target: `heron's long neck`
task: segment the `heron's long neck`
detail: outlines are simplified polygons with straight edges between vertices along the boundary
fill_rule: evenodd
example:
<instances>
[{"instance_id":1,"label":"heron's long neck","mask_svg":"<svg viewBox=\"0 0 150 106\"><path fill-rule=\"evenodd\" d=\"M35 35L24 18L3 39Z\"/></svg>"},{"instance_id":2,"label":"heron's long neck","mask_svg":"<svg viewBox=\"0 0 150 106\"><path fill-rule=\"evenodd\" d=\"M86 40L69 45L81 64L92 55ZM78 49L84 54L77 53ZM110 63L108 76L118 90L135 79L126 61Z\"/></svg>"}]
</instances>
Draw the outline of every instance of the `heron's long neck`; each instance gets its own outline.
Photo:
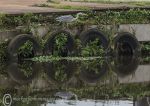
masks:
<instances>
[{"instance_id":1,"label":"heron's long neck","mask_svg":"<svg viewBox=\"0 0 150 106\"><path fill-rule=\"evenodd\" d=\"M75 98L75 100L78 100L78 98L76 94L74 94Z\"/></svg>"},{"instance_id":2,"label":"heron's long neck","mask_svg":"<svg viewBox=\"0 0 150 106\"><path fill-rule=\"evenodd\" d=\"M77 20L80 16L80 14L77 14Z\"/></svg>"}]
</instances>

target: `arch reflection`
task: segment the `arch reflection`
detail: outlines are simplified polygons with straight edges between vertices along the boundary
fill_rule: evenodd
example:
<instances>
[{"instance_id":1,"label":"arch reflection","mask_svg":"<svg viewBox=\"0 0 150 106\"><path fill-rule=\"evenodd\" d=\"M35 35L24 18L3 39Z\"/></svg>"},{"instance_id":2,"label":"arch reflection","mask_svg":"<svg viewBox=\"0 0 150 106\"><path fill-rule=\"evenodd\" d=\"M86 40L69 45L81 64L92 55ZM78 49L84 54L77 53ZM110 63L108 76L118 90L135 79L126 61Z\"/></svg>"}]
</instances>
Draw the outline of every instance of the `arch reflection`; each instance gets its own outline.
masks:
<instances>
[{"instance_id":1,"label":"arch reflection","mask_svg":"<svg viewBox=\"0 0 150 106\"><path fill-rule=\"evenodd\" d=\"M80 75L81 80L85 82L86 83L90 84L94 84L98 82L107 72L108 70L108 66L106 62L107 61L101 60L95 60L93 61L86 61L83 63L82 63Z\"/></svg>"},{"instance_id":2,"label":"arch reflection","mask_svg":"<svg viewBox=\"0 0 150 106\"><path fill-rule=\"evenodd\" d=\"M117 74L118 75L123 77L124 76L131 74L136 71L137 67L138 69L139 62L140 62L138 57L134 56L118 56L115 58L114 59L112 63L113 63L113 72L114 70Z\"/></svg>"},{"instance_id":3,"label":"arch reflection","mask_svg":"<svg viewBox=\"0 0 150 106\"><path fill-rule=\"evenodd\" d=\"M48 79L56 84L63 84L68 82L72 77L76 67L76 64L73 62L65 60L60 60L62 61L51 62L47 63L49 62L43 64L45 72L47 73L48 77Z\"/></svg>"},{"instance_id":4,"label":"arch reflection","mask_svg":"<svg viewBox=\"0 0 150 106\"><path fill-rule=\"evenodd\" d=\"M11 79L16 82L20 84L26 84L31 82L34 78L38 72L39 68L40 65L31 61L21 61L23 62L15 63L11 63L8 65L7 72Z\"/></svg>"}]
</instances>

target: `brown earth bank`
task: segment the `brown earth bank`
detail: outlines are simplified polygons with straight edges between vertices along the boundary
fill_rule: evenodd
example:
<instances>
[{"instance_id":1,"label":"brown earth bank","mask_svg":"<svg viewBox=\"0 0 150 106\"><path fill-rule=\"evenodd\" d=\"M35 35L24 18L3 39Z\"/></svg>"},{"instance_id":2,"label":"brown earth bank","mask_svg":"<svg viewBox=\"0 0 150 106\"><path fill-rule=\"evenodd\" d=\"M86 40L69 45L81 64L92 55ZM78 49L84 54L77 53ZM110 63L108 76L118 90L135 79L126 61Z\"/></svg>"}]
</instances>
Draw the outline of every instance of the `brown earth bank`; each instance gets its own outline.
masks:
<instances>
[{"instance_id":1,"label":"brown earth bank","mask_svg":"<svg viewBox=\"0 0 150 106\"><path fill-rule=\"evenodd\" d=\"M76 11L74 10L67 10L55 8L49 7L37 7L32 5L39 4L47 4L46 1L48 0L0 0L0 13L11 14L12 14L29 13L27 12L36 13L48 13L57 12L72 11ZM62 5L66 6L64 5L75 6L88 7L92 9L97 9L114 8L119 8L134 7L133 5L125 4L120 3L116 4L100 3L93 3L77 2L71 2L63 1L58 4L58 5ZM57 5L56 3L55 5Z\"/></svg>"},{"instance_id":2,"label":"brown earth bank","mask_svg":"<svg viewBox=\"0 0 150 106\"><path fill-rule=\"evenodd\" d=\"M63 11L59 9L48 8L44 7L33 7L32 5L38 4L42 4L46 2L46 0L0 0L0 13L11 14L17 14L30 12L34 13L47 12L52 12Z\"/></svg>"}]
</instances>

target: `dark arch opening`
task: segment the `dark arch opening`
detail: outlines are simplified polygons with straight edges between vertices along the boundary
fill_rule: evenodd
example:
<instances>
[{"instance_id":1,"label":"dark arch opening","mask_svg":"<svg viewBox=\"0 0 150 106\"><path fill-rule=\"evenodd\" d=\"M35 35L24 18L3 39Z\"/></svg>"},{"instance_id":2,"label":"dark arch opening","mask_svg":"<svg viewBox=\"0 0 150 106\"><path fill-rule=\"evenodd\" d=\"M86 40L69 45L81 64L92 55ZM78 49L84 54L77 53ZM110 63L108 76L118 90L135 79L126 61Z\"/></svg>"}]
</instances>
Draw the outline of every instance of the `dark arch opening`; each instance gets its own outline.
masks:
<instances>
[{"instance_id":1,"label":"dark arch opening","mask_svg":"<svg viewBox=\"0 0 150 106\"><path fill-rule=\"evenodd\" d=\"M83 32L82 33L80 36L81 43L82 47L81 51L80 49L81 56L102 56L106 55L106 51L108 47L108 40L106 36L100 31L96 29L91 29L87 30Z\"/></svg>"},{"instance_id":2,"label":"dark arch opening","mask_svg":"<svg viewBox=\"0 0 150 106\"><path fill-rule=\"evenodd\" d=\"M57 31L51 34L53 35L49 36L49 37L46 43L45 42L44 54L47 55L51 54L52 55L56 55L60 56L65 57L69 55L70 55L73 50L74 46L74 40L72 36L68 31L62 30L61 31Z\"/></svg>"},{"instance_id":3,"label":"dark arch opening","mask_svg":"<svg viewBox=\"0 0 150 106\"><path fill-rule=\"evenodd\" d=\"M126 32L121 32L123 33L120 33L115 37L114 42L114 51L117 56L119 55L120 56L127 56L138 55L140 53L139 49L140 51L139 47L140 49L140 45L138 41L135 36L130 33Z\"/></svg>"},{"instance_id":4,"label":"dark arch opening","mask_svg":"<svg viewBox=\"0 0 150 106\"><path fill-rule=\"evenodd\" d=\"M12 61L19 61L25 58L31 58L33 57L41 54L41 50L40 46L36 40L32 35L24 34L22 34L17 36L13 39L12 39L8 46L8 51L9 59Z\"/></svg>"},{"instance_id":5,"label":"dark arch opening","mask_svg":"<svg viewBox=\"0 0 150 106\"><path fill-rule=\"evenodd\" d=\"M133 49L131 45L127 42L122 42L117 44L118 51L118 55L133 55Z\"/></svg>"},{"instance_id":6,"label":"dark arch opening","mask_svg":"<svg viewBox=\"0 0 150 106\"><path fill-rule=\"evenodd\" d=\"M20 45L20 46L17 50L17 55L19 60L21 60L27 58L31 58L35 56L35 53L33 49L33 42L29 41L26 41L24 44Z\"/></svg>"},{"instance_id":7,"label":"dark arch opening","mask_svg":"<svg viewBox=\"0 0 150 106\"><path fill-rule=\"evenodd\" d=\"M81 36L80 34L80 38L82 45L84 45L85 47L86 44L95 40L95 39L99 39L98 45L103 47L105 49L109 48L108 47L108 42L107 38L102 32L97 30L98 29L89 29L89 30L82 32Z\"/></svg>"}]
</instances>

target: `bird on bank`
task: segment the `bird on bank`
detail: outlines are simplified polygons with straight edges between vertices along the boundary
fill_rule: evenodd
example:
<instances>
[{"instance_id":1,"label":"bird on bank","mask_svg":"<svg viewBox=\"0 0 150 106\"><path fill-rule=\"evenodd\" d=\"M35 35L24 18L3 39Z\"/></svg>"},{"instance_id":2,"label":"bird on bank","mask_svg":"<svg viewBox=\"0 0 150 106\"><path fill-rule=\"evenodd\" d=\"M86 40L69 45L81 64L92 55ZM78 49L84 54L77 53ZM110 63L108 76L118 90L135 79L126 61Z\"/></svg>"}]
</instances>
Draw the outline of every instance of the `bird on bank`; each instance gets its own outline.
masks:
<instances>
[{"instance_id":1,"label":"bird on bank","mask_svg":"<svg viewBox=\"0 0 150 106\"><path fill-rule=\"evenodd\" d=\"M87 14L83 13L79 12L80 13L77 13L76 17L74 17L71 15L66 15L55 18L57 19L55 20L59 22L70 23L79 19L80 16L85 16Z\"/></svg>"}]
</instances>

